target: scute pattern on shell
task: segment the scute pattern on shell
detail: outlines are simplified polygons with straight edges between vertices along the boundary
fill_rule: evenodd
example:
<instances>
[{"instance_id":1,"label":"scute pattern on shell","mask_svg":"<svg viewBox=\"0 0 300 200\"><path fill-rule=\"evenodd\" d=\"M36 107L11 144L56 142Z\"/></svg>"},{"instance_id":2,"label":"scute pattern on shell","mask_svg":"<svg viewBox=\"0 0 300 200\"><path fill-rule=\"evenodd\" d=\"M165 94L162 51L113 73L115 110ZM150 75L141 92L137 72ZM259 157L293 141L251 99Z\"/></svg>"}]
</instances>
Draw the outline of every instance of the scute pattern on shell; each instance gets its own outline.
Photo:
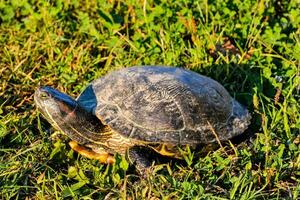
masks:
<instances>
[{"instance_id":1,"label":"scute pattern on shell","mask_svg":"<svg viewBox=\"0 0 300 200\"><path fill-rule=\"evenodd\" d=\"M217 82L209 78L187 70L180 68L148 66L142 67L132 67L113 72L91 83L91 85L97 100L97 104L94 113L101 119L103 123L108 125L114 130L125 137L150 142L161 143L184 144L191 144L208 143L214 141L215 137L212 132L208 122L212 125L221 140L225 140L233 137L227 132L226 125L232 111L232 101L234 101L225 89Z\"/></svg>"}]
</instances>

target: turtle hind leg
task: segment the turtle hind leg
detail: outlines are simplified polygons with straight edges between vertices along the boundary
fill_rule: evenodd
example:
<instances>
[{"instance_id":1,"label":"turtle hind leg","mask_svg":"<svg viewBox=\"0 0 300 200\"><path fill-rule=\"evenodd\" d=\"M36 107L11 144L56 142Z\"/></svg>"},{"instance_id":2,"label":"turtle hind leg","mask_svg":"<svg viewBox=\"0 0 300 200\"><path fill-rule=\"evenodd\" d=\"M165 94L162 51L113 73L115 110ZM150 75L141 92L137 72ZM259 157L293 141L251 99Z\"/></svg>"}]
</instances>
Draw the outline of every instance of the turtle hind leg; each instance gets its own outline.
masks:
<instances>
[{"instance_id":1,"label":"turtle hind leg","mask_svg":"<svg viewBox=\"0 0 300 200\"><path fill-rule=\"evenodd\" d=\"M156 161L157 153L155 152L153 152L153 150L149 148L141 146L135 146L130 148L129 147L128 154L129 160L135 167L140 175L145 176L150 172L150 168L155 161Z\"/></svg>"},{"instance_id":2,"label":"turtle hind leg","mask_svg":"<svg viewBox=\"0 0 300 200\"><path fill-rule=\"evenodd\" d=\"M110 164L115 163L115 159L113 155L110 154L104 150L102 151L98 151L96 152L90 149L83 146L80 146L77 142L73 141L70 141L69 144L72 149L82 155L90 159L100 160L98 161L101 163L106 164Z\"/></svg>"}]
</instances>

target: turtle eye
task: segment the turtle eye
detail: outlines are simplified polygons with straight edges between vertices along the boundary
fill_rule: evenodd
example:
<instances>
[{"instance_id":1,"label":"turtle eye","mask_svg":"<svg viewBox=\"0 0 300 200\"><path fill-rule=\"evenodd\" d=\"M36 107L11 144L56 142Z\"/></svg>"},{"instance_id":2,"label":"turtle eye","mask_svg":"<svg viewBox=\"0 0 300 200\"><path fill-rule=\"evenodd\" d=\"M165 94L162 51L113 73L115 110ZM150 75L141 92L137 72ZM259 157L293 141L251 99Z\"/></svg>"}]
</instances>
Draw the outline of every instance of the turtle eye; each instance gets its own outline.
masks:
<instances>
[{"instance_id":1,"label":"turtle eye","mask_svg":"<svg viewBox=\"0 0 300 200\"><path fill-rule=\"evenodd\" d=\"M44 99L48 97L48 94L45 92L41 92L40 97Z\"/></svg>"}]
</instances>

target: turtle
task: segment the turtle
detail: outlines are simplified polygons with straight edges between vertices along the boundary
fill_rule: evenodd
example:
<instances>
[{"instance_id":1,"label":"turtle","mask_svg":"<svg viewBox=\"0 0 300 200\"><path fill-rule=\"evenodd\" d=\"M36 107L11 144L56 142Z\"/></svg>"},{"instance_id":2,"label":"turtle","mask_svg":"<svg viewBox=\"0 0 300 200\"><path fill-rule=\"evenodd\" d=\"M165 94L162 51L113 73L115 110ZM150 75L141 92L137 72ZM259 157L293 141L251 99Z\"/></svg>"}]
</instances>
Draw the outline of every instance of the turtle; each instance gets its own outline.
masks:
<instances>
[{"instance_id":1,"label":"turtle","mask_svg":"<svg viewBox=\"0 0 300 200\"><path fill-rule=\"evenodd\" d=\"M200 145L204 145L228 140L243 133L250 124L251 116L247 108L234 99L221 84L210 78L184 68L165 66L135 66L116 70L91 82L76 99L66 94L48 86L37 88L34 95L35 104L42 115L57 129L65 133L71 140L70 145L72 149L89 158L98 160L102 163L114 163L116 153L126 156L133 165L141 172L150 167L154 163L149 152L155 152L160 155L178 159L182 159L182 148L195 148Z\"/></svg>"}]
</instances>

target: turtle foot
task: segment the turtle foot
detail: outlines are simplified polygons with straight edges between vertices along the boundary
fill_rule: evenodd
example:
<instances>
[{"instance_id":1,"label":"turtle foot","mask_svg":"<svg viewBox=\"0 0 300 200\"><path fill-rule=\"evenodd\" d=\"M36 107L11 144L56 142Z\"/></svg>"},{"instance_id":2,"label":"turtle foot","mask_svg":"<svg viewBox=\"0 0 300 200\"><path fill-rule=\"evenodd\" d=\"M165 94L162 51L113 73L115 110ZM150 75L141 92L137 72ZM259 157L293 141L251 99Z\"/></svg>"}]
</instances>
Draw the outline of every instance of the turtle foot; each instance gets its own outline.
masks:
<instances>
[{"instance_id":1,"label":"turtle foot","mask_svg":"<svg viewBox=\"0 0 300 200\"><path fill-rule=\"evenodd\" d=\"M99 161L100 163L107 164L111 164L115 163L115 159L113 155L103 150L104 151L98 151L96 152L90 149L83 146L80 146L77 142L73 141L70 141L69 144L72 149L82 155L90 159L100 160Z\"/></svg>"}]
</instances>

